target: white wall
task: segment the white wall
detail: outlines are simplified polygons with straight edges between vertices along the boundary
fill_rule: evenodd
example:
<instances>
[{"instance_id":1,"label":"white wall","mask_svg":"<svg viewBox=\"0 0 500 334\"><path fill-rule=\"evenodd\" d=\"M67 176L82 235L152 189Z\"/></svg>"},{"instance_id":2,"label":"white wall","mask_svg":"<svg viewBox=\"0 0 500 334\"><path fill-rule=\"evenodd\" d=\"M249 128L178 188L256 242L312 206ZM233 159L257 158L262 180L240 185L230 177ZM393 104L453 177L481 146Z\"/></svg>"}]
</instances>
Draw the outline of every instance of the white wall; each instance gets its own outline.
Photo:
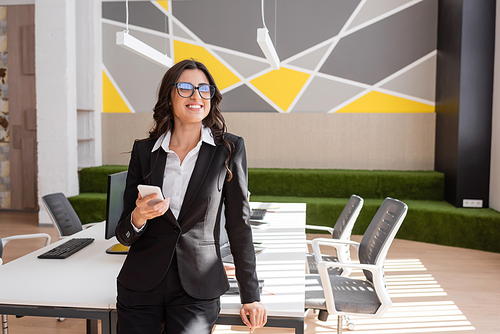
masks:
<instances>
[{"instance_id":1,"label":"white wall","mask_svg":"<svg viewBox=\"0 0 500 334\"><path fill-rule=\"evenodd\" d=\"M77 145L76 60L75 27L75 0L37 0L35 4L35 19L36 79L37 116L38 164L38 194L40 210L39 215L39 225L52 224L41 201L43 195L55 192L62 192L67 196L77 195L79 191L78 184Z\"/></svg>"},{"instance_id":2,"label":"white wall","mask_svg":"<svg viewBox=\"0 0 500 334\"><path fill-rule=\"evenodd\" d=\"M435 113L375 114L328 114L312 113L308 114L298 113L285 114L273 113L255 113L223 113L229 132L242 136L245 140L249 167L278 168L306 168L412 170L434 170ZM103 139L103 164L112 164L127 165L130 157L126 152L130 152L134 139L146 138L152 123L152 113L121 114L102 113Z\"/></svg>"},{"instance_id":3,"label":"white wall","mask_svg":"<svg viewBox=\"0 0 500 334\"><path fill-rule=\"evenodd\" d=\"M500 211L500 5L497 1L496 24L496 34L495 57L494 89L493 96L493 107L492 130L491 164L490 183L490 207L496 210Z\"/></svg>"},{"instance_id":4,"label":"white wall","mask_svg":"<svg viewBox=\"0 0 500 334\"><path fill-rule=\"evenodd\" d=\"M103 105L102 96L103 89L102 84L102 33L101 12L102 5L100 0L76 0L76 38L77 86L77 96L78 156L78 167L100 166L102 162L101 117Z\"/></svg>"}]
</instances>

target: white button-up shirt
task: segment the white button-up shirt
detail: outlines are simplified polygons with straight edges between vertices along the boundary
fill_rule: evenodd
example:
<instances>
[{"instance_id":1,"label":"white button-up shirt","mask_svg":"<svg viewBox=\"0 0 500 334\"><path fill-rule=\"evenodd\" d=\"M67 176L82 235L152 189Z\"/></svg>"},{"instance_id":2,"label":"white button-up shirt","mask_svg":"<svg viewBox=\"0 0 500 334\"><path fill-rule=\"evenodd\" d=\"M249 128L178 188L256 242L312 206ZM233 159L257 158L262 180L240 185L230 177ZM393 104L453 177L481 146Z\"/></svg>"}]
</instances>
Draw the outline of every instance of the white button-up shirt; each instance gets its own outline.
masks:
<instances>
[{"instance_id":1,"label":"white button-up shirt","mask_svg":"<svg viewBox=\"0 0 500 334\"><path fill-rule=\"evenodd\" d=\"M174 216L178 218L188 185L197 160L202 142L215 146L211 131L209 128L202 126L201 133L201 139L195 147L189 152L181 163L180 159L176 153L169 149L171 135L170 131L162 135L156 142L152 150L154 152L161 147L167 153L167 157L163 179L162 191L163 191L164 198L170 197L170 202L169 206Z\"/></svg>"},{"instance_id":2,"label":"white button-up shirt","mask_svg":"<svg viewBox=\"0 0 500 334\"><path fill-rule=\"evenodd\" d=\"M164 198L170 197L169 207L176 219L178 218L188 185L198 157L202 142L215 146L211 130L202 125L201 134L201 139L196 146L186 156L181 164L180 159L176 153L169 148L171 136L171 132L169 131L158 138L152 150L152 153L161 148L167 153L167 158L164 172L162 188ZM142 231L145 225L141 229L137 229L133 224L134 230L138 233Z\"/></svg>"}]
</instances>

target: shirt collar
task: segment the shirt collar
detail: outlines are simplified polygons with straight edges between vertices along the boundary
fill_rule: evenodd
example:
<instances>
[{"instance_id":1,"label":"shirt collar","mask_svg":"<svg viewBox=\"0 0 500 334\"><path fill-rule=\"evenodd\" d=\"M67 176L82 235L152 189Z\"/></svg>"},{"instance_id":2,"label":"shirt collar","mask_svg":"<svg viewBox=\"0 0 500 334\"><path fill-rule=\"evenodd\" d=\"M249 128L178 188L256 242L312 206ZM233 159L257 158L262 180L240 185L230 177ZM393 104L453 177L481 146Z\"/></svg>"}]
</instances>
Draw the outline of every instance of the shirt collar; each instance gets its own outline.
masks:
<instances>
[{"instance_id":1,"label":"shirt collar","mask_svg":"<svg viewBox=\"0 0 500 334\"><path fill-rule=\"evenodd\" d=\"M169 145L171 137L171 131L167 131L167 132L161 135L157 140L151 152L152 152L156 151L159 147L163 148L165 152L169 152ZM202 126L201 131L201 141L216 147L210 128L208 128L204 126Z\"/></svg>"}]
</instances>

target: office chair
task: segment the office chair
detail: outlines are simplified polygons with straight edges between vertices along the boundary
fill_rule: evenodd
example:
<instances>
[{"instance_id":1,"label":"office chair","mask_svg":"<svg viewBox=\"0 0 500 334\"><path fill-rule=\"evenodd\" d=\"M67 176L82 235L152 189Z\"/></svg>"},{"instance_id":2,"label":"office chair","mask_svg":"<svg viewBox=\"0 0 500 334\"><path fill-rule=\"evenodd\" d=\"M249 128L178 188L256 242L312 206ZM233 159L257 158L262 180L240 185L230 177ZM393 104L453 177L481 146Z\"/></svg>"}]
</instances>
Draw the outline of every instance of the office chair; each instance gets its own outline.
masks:
<instances>
[{"instance_id":1,"label":"office chair","mask_svg":"<svg viewBox=\"0 0 500 334\"><path fill-rule=\"evenodd\" d=\"M52 221L59 233L60 238L69 236L83 229L81 221L69 201L63 193L52 193L54 194L49 194L42 197L42 201L50 216Z\"/></svg>"},{"instance_id":2,"label":"office chair","mask_svg":"<svg viewBox=\"0 0 500 334\"><path fill-rule=\"evenodd\" d=\"M343 315L359 315L375 317L382 316L392 304L385 282L384 266L387 253L392 242L406 215L408 208L405 203L391 198L386 198L378 210L368 227L359 245L358 254L360 263L333 263L321 260L318 264L319 274L312 274L306 275L305 309L315 309L320 310L318 320L326 321L329 314L334 314L338 316L337 327L337 333L342 333L343 321ZM328 274L328 267L337 267L355 269L362 269L365 279L358 279ZM323 237L313 240L313 249L319 252L319 245L329 245L343 243L353 244L355 242L328 239Z\"/></svg>"},{"instance_id":3,"label":"office chair","mask_svg":"<svg viewBox=\"0 0 500 334\"><path fill-rule=\"evenodd\" d=\"M360 212L364 202L363 198L356 195L352 195L346 204L343 210L337 220L333 228L324 226L306 225L306 229L329 231L333 239L349 241L356 220ZM324 255L320 256L322 261L337 262L350 263L350 250L348 244L339 244L334 246L336 247L336 256ZM318 274L317 264L318 260L313 253L307 253L306 256L308 273L314 274ZM338 268L330 268L329 273L334 274L348 276L351 270L347 268L343 270L337 267ZM306 243L313 244L309 239Z\"/></svg>"},{"instance_id":4,"label":"office chair","mask_svg":"<svg viewBox=\"0 0 500 334\"><path fill-rule=\"evenodd\" d=\"M46 238L45 246L49 245L51 240L51 236L45 233L38 233L36 234L16 235L8 237L3 238L2 239L0 235L0 265L4 264L3 263L3 249L4 245L13 240L29 239L36 238ZM7 315L3 314L1 315L2 329L2 334L8 334L8 320Z\"/></svg>"}]
</instances>

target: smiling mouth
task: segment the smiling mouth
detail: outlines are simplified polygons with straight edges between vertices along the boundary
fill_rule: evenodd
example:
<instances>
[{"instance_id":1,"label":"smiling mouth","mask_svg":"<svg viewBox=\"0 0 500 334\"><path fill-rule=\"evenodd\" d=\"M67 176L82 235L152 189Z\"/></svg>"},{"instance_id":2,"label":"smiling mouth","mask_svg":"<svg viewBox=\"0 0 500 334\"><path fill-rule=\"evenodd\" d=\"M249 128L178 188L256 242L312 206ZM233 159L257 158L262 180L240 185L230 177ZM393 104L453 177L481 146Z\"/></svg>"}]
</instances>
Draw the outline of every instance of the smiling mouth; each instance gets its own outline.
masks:
<instances>
[{"instance_id":1,"label":"smiling mouth","mask_svg":"<svg viewBox=\"0 0 500 334\"><path fill-rule=\"evenodd\" d=\"M190 104L192 105L187 105L188 108L193 109L199 110L203 108L202 107L201 105L194 105Z\"/></svg>"}]
</instances>

